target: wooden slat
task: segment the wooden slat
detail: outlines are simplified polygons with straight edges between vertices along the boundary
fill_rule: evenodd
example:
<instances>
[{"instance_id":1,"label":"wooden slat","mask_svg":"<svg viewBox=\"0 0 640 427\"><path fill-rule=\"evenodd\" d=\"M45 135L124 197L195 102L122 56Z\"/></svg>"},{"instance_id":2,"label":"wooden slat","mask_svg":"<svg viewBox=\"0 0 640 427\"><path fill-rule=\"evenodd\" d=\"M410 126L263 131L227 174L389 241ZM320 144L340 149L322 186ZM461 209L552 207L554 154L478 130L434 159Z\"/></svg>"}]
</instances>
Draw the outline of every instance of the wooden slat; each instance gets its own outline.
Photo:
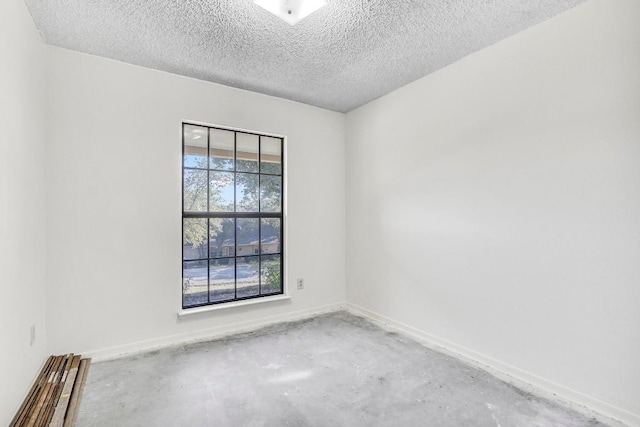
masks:
<instances>
[{"instance_id":1,"label":"wooden slat","mask_svg":"<svg viewBox=\"0 0 640 427\"><path fill-rule=\"evenodd\" d=\"M29 393L28 397L23 404L24 408L17 413L15 419L15 425L23 425L29 418L34 406L36 406L40 394L41 388L46 382L54 361L54 357L52 356L47 361L46 366L42 370L34 385L37 386Z\"/></svg>"},{"instance_id":2,"label":"wooden slat","mask_svg":"<svg viewBox=\"0 0 640 427\"><path fill-rule=\"evenodd\" d=\"M87 358L81 360L79 365L78 372L71 396L67 413L65 418L64 427L70 427L74 426L78 411L80 401L87 377L91 359Z\"/></svg>"},{"instance_id":3,"label":"wooden slat","mask_svg":"<svg viewBox=\"0 0 640 427\"><path fill-rule=\"evenodd\" d=\"M53 380L47 392L45 403L36 420L35 427L41 427L46 426L50 413L54 404L55 395L57 387L61 378L63 374L67 358L67 355L61 355L62 359L53 377Z\"/></svg>"},{"instance_id":4,"label":"wooden slat","mask_svg":"<svg viewBox=\"0 0 640 427\"><path fill-rule=\"evenodd\" d=\"M71 394L75 385L81 357L77 355L74 355L68 373L57 404L53 416L49 425L51 427L62 427L69 405Z\"/></svg>"},{"instance_id":5,"label":"wooden slat","mask_svg":"<svg viewBox=\"0 0 640 427\"><path fill-rule=\"evenodd\" d=\"M50 356L41 369L39 374L33 383L23 402L13 419L9 425L11 427L15 427L21 425L26 417L27 418L33 405L37 400L40 388L45 381L51 368L55 356Z\"/></svg>"},{"instance_id":6,"label":"wooden slat","mask_svg":"<svg viewBox=\"0 0 640 427\"><path fill-rule=\"evenodd\" d=\"M28 427L34 427L46 403L46 399L48 395L49 390L54 379L57 371L63 359L63 356L55 356L52 368L48 375L47 381L43 386L40 391L37 403L32 412L26 425Z\"/></svg>"},{"instance_id":7,"label":"wooden slat","mask_svg":"<svg viewBox=\"0 0 640 427\"><path fill-rule=\"evenodd\" d=\"M64 356L64 358L57 373L57 377L52 385L51 391L48 397L46 408L35 427L45 427L49 424L54 412L65 381L73 359L73 354L69 354Z\"/></svg>"},{"instance_id":8,"label":"wooden slat","mask_svg":"<svg viewBox=\"0 0 640 427\"><path fill-rule=\"evenodd\" d=\"M55 388L57 383L59 380L59 374L61 369L64 369L65 360L65 356L63 354L61 362L53 374L52 380L50 386L47 390L43 406L39 412L34 425L36 427L42 427L43 421L46 417L50 407L51 403L51 399L52 393Z\"/></svg>"},{"instance_id":9,"label":"wooden slat","mask_svg":"<svg viewBox=\"0 0 640 427\"><path fill-rule=\"evenodd\" d=\"M38 395L36 400L32 406L27 418L22 425L26 425L28 427L34 426L37 419L38 415L45 403L46 395L47 390L49 386L53 376L60 362L60 356L55 356L51 366L47 374L47 377L38 392Z\"/></svg>"},{"instance_id":10,"label":"wooden slat","mask_svg":"<svg viewBox=\"0 0 640 427\"><path fill-rule=\"evenodd\" d=\"M54 374L53 379L47 391L45 402L39 414L34 427L41 427L45 426L48 421L52 407L55 403L54 402L56 390L60 380L62 378L66 363L67 355L62 355L60 363L57 369Z\"/></svg>"},{"instance_id":11,"label":"wooden slat","mask_svg":"<svg viewBox=\"0 0 640 427\"><path fill-rule=\"evenodd\" d=\"M76 355L72 353L67 355L51 356L47 359L30 388L23 402L8 427L53 427L72 426L75 422L91 359L82 359L80 355Z\"/></svg>"}]
</instances>

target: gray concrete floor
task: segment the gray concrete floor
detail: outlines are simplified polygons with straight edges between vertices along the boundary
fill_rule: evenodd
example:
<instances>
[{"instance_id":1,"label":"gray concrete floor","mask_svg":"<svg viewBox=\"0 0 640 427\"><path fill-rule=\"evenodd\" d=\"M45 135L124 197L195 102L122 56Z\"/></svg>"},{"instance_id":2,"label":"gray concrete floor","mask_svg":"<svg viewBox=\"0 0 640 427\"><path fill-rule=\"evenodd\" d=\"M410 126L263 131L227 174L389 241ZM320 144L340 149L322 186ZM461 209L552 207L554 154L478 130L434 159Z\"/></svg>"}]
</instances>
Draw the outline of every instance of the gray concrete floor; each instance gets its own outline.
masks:
<instances>
[{"instance_id":1,"label":"gray concrete floor","mask_svg":"<svg viewBox=\"0 0 640 427\"><path fill-rule=\"evenodd\" d=\"M216 340L164 349L110 361L95 363L91 366L76 426L393 426L489 426L493 427L528 426L547 427L600 426L604 424L548 400L536 397L503 382L486 372L429 349L403 336L385 331L361 318L341 311L302 321L267 327L257 331Z\"/></svg>"}]
</instances>

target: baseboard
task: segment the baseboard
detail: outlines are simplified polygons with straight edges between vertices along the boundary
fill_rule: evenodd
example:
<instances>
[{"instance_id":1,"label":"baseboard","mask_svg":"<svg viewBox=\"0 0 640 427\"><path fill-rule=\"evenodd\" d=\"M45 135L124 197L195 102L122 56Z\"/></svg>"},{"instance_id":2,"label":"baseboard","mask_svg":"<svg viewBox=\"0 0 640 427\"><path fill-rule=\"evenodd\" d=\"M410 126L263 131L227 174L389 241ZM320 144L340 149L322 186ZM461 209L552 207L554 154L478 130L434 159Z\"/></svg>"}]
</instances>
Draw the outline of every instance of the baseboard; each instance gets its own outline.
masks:
<instances>
[{"instance_id":1,"label":"baseboard","mask_svg":"<svg viewBox=\"0 0 640 427\"><path fill-rule=\"evenodd\" d=\"M611 425L617 425L640 426L640 415L633 413L544 378L532 373L502 362L431 334L394 320L375 312L347 302L347 309L350 313L364 317L387 330L393 330L416 340L428 347L462 360L467 363L487 371L504 381L539 396L559 401L566 406Z\"/></svg>"},{"instance_id":2,"label":"baseboard","mask_svg":"<svg viewBox=\"0 0 640 427\"><path fill-rule=\"evenodd\" d=\"M123 345L81 352L82 356L92 358L92 363L119 358L135 354L167 347L209 340L239 333L248 332L277 323L300 320L318 315L346 309L345 303L336 303L318 307L254 319L247 321L194 331L130 343Z\"/></svg>"}]
</instances>

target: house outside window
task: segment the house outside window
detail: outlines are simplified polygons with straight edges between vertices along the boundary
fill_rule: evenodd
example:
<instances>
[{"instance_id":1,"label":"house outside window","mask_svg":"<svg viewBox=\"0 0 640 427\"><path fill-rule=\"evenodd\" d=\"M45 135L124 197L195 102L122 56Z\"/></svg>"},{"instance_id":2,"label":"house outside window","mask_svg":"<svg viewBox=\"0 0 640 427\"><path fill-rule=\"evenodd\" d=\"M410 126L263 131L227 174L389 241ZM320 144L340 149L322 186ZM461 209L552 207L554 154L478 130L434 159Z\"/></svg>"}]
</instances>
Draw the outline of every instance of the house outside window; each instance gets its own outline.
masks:
<instances>
[{"instance_id":1,"label":"house outside window","mask_svg":"<svg viewBox=\"0 0 640 427\"><path fill-rule=\"evenodd\" d=\"M253 132L183 122L183 193L182 308L188 308L275 295L283 293L283 195L283 156L284 138Z\"/></svg>"}]
</instances>

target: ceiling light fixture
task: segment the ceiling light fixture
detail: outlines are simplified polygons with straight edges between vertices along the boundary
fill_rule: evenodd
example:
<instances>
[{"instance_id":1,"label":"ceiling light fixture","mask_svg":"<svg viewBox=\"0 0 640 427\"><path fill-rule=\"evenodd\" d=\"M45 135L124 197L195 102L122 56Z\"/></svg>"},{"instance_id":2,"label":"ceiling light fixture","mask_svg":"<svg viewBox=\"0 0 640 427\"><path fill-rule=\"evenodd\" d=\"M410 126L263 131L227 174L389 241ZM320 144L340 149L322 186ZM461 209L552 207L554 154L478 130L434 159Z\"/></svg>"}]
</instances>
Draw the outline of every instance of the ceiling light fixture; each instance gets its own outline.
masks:
<instances>
[{"instance_id":1,"label":"ceiling light fixture","mask_svg":"<svg viewBox=\"0 0 640 427\"><path fill-rule=\"evenodd\" d=\"M254 3L265 9L291 25L294 25L303 19L327 4L327 0L254 0Z\"/></svg>"}]
</instances>

